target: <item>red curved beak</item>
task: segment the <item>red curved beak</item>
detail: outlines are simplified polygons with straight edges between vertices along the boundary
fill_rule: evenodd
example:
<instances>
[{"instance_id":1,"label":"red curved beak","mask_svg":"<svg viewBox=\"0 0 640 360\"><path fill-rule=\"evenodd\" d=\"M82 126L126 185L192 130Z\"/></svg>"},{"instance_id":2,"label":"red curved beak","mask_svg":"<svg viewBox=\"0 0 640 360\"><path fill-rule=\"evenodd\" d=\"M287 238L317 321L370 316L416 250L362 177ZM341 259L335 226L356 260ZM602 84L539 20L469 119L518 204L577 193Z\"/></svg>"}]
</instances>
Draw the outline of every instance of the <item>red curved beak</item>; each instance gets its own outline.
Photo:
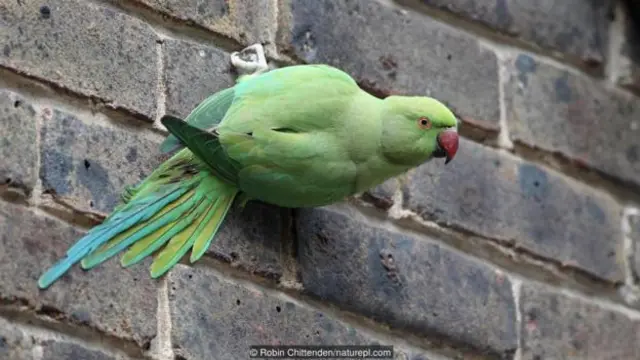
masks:
<instances>
[{"instance_id":1,"label":"red curved beak","mask_svg":"<svg viewBox=\"0 0 640 360\"><path fill-rule=\"evenodd\" d=\"M456 131L451 130L447 130L442 132L437 136L437 140L438 148L436 151L436 157L446 157L445 164L448 164L454 157L457 152L459 144L459 137Z\"/></svg>"}]
</instances>

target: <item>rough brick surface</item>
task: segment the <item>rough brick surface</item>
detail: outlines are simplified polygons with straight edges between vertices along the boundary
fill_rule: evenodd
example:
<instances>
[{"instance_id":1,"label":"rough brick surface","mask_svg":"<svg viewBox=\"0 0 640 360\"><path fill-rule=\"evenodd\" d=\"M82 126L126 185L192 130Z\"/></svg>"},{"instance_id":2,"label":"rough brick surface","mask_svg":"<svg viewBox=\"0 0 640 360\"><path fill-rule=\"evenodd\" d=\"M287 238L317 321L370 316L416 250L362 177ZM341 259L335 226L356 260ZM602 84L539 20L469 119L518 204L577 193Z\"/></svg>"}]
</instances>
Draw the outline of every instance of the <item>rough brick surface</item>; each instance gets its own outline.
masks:
<instances>
[{"instance_id":1,"label":"rough brick surface","mask_svg":"<svg viewBox=\"0 0 640 360\"><path fill-rule=\"evenodd\" d=\"M22 189L28 193L32 191L37 179L37 148L33 146L37 139L36 111L31 103L25 101L23 97L15 93L7 91L0 91L0 135L0 171L0 184L5 184Z\"/></svg>"},{"instance_id":2,"label":"rough brick surface","mask_svg":"<svg viewBox=\"0 0 640 360\"><path fill-rule=\"evenodd\" d=\"M210 254L230 262L234 265L238 265L244 269L270 278L279 278L282 273L282 264L280 260L280 254L282 230L282 220L280 210L276 207L257 202L249 202L244 209L236 206L229 211L228 215L216 236L216 240L212 243L208 252Z\"/></svg>"},{"instance_id":3,"label":"rough brick surface","mask_svg":"<svg viewBox=\"0 0 640 360\"><path fill-rule=\"evenodd\" d=\"M405 206L426 219L460 228L489 237L512 241L518 246L545 257L585 270L608 280L617 281L622 280L622 270L617 259L621 259L621 208L611 197L547 169L463 139L455 160L445 166L440 162L436 161L423 165L410 175L410 180L405 190Z\"/></svg>"},{"instance_id":4,"label":"rough brick surface","mask_svg":"<svg viewBox=\"0 0 640 360\"><path fill-rule=\"evenodd\" d=\"M417 334L425 335L432 333L469 344L483 350L504 355L514 352L517 345L515 306L509 279L505 274L494 268L436 244L401 234L372 227L351 217L323 209L300 211L297 216L298 252L301 277L305 290L321 299L334 302L344 307Z\"/></svg>"},{"instance_id":5,"label":"rough brick surface","mask_svg":"<svg viewBox=\"0 0 640 360\"><path fill-rule=\"evenodd\" d=\"M247 359L249 346L258 344L287 345L313 344L318 345L350 345L389 344L384 339L380 339L338 320L323 312L298 303L284 296L249 285L238 283L211 271L178 265L169 275L170 289L170 309L172 317L172 341L175 353L187 359ZM436 360L443 359L417 350L396 346L395 352L405 359L426 359Z\"/></svg>"},{"instance_id":6,"label":"rough brick surface","mask_svg":"<svg viewBox=\"0 0 640 360\"><path fill-rule=\"evenodd\" d=\"M594 303L568 296L541 285L525 283L521 289L522 335L523 360L550 359L606 359L617 360L640 358L640 318L635 314L633 319L623 312L606 309Z\"/></svg>"},{"instance_id":7,"label":"rough brick surface","mask_svg":"<svg viewBox=\"0 0 640 360\"><path fill-rule=\"evenodd\" d=\"M74 115L56 109L44 108L43 113L44 123L41 130L41 165L40 174L44 191L52 190L58 195L76 198L87 209L92 208L109 213L120 200L120 196L125 186L137 183L152 171L153 167L160 162L158 156L158 143L148 140L145 136L130 129L105 126L80 120Z\"/></svg>"},{"instance_id":8,"label":"rough brick surface","mask_svg":"<svg viewBox=\"0 0 640 360\"><path fill-rule=\"evenodd\" d=\"M115 258L87 273L76 267L45 291L38 290L37 279L47 268L64 255L67 250L83 233L52 218L39 216L24 208L0 202L0 298L9 301L16 299L26 302L30 307L38 309L46 307L49 314L58 319L72 322L95 328L113 336L133 340L142 347L156 335L156 303L157 295L155 283L149 277L148 272L149 260L129 269L122 269Z\"/></svg>"},{"instance_id":9,"label":"rough brick surface","mask_svg":"<svg viewBox=\"0 0 640 360\"><path fill-rule=\"evenodd\" d=\"M359 0L351 1L320 0L316 1L290 0L288 8L280 10L290 12L290 24L279 33L280 45L308 63L328 63L347 71L361 83L385 93L397 93L417 95L430 95L448 103L462 115L479 125L491 129L497 129L499 117L497 60L494 53L479 46L476 40L437 22L414 13L401 13L376 1Z\"/></svg>"},{"instance_id":10,"label":"rough brick surface","mask_svg":"<svg viewBox=\"0 0 640 360\"><path fill-rule=\"evenodd\" d=\"M630 233L625 234L631 238L633 248L633 252L631 256L633 270L637 279L640 279L640 214L636 214L628 216L627 220L630 227L629 228Z\"/></svg>"},{"instance_id":11,"label":"rough brick surface","mask_svg":"<svg viewBox=\"0 0 640 360\"><path fill-rule=\"evenodd\" d=\"M42 355L42 359L61 360L73 359L92 360L122 360L122 357L116 357L116 356L99 350L91 349L75 343L55 340L47 340L40 343L43 350Z\"/></svg>"},{"instance_id":12,"label":"rough brick surface","mask_svg":"<svg viewBox=\"0 0 640 360\"><path fill-rule=\"evenodd\" d=\"M30 360L34 359L32 352L32 348L34 344L34 339L16 326L1 318L0 319L0 360Z\"/></svg>"},{"instance_id":13,"label":"rough brick surface","mask_svg":"<svg viewBox=\"0 0 640 360\"><path fill-rule=\"evenodd\" d=\"M188 42L173 40L165 40L163 47L164 65L165 71L164 78L166 90L166 112L184 118L202 101L214 93L230 86L234 86L235 81L231 73L231 68L229 54L221 50Z\"/></svg>"},{"instance_id":14,"label":"rough brick surface","mask_svg":"<svg viewBox=\"0 0 640 360\"><path fill-rule=\"evenodd\" d=\"M611 6L609 2L603 1L595 1L575 0L558 2L553 0L534 1L524 0L507 0L499 1L477 0L420 0L425 4L445 9L491 27L498 31L513 35L540 46L560 51L579 58L586 62L602 62L607 52Z\"/></svg>"},{"instance_id":15,"label":"rough brick surface","mask_svg":"<svg viewBox=\"0 0 640 360\"><path fill-rule=\"evenodd\" d=\"M512 139L545 150L557 152L575 160L579 163L593 167L618 178L640 184L640 104L640 100L609 91L599 84L584 77L536 60L523 53L512 57L509 62L511 76L505 87L507 120Z\"/></svg>"},{"instance_id":16,"label":"rough brick surface","mask_svg":"<svg viewBox=\"0 0 640 360\"><path fill-rule=\"evenodd\" d=\"M71 359L94 360L126 360L121 356L116 356L103 351L89 348L77 342L73 342L63 338L45 339L35 334L31 331L12 324L5 320L0 318L0 360L37 360L41 359L52 360L67 360Z\"/></svg>"},{"instance_id":17,"label":"rough brick surface","mask_svg":"<svg viewBox=\"0 0 640 360\"><path fill-rule=\"evenodd\" d=\"M96 97L115 107L122 107L153 118L155 111L155 90L157 86L157 56L155 48L156 37L149 26L134 18L84 1L74 0L62 0L46 4L40 1L26 0L22 1L6 1L0 4L0 42L3 48L0 52L0 65L55 83L87 96Z\"/></svg>"},{"instance_id":18,"label":"rough brick surface","mask_svg":"<svg viewBox=\"0 0 640 360\"><path fill-rule=\"evenodd\" d=\"M619 60L615 70L617 77L616 79L617 83L640 94L640 33L637 32L640 28L640 3L633 1L626 1L627 6L631 6L635 12L634 16L627 14L621 19L616 19L623 22L624 36Z\"/></svg>"},{"instance_id":19,"label":"rough brick surface","mask_svg":"<svg viewBox=\"0 0 640 360\"><path fill-rule=\"evenodd\" d=\"M182 20L192 21L198 25L214 31L239 42L248 45L258 42L265 44L274 43L276 24L276 2L268 0L253 0L249 1L235 0L214 0L210 1L192 0L135 0L148 6Z\"/></svg>"}]
</instances>

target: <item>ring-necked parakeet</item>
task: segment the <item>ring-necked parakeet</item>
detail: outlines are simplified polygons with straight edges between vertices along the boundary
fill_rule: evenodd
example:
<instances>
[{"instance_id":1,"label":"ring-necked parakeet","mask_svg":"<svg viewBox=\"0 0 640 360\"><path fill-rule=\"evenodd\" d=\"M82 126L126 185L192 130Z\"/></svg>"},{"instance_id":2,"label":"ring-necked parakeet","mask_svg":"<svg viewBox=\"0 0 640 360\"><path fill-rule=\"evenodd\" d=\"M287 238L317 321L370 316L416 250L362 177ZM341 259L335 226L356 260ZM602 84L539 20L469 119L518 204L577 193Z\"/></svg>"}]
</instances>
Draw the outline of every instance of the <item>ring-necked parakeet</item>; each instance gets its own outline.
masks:
<instances>
[{"instance_id":1,"label":"ring-necked parakeet","mask_svg":"<svg viewBox=\"0 0 640 360\"><path fill-rule=\"evenodd\" d=\"M371 188L434 157L452 160L458 148L457 121L452 111L434 98L395 96L379 99L362 90L347 73L327 65L299 65L277 69L243 79L231 87L213 94L194 109L185 121L167 115L161 120L171 134L160 147L164 152L180 150L136 186L127 188L122 197L124 201L101 224L93 228L67 251L66 256L44 273L38 281L39 288L47 288L78 261L83 269L89 269L125 250L120 263L127 268L159 250L151 266L151 277L156 278L168 271L191 249L190 262L195 262L203 255L214 238L232 203L242 204L252 199L285 207L310 207L330 204Z\"/></svg>"}]
</instances>

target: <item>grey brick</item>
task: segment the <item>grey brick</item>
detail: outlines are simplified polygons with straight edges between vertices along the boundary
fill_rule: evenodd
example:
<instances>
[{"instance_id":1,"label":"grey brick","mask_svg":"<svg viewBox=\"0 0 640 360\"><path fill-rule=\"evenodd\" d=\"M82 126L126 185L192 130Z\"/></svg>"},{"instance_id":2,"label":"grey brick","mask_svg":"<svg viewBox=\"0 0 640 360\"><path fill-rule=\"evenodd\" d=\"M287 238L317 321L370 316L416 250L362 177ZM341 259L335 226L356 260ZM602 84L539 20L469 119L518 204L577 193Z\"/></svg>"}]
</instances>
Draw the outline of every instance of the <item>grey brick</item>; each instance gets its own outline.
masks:
<instances>
[{"instance_id":1,"label":"grey brick","mask_svg":"<svg viewBox=\"0 0 640 360\"><path fill-rule=\"evenodd\" d=\"M119 201L125 185L135 184L151 172L154 166L160 162L158 144L148 139L139 132L135 132L131 129L110 127L81 121L74 115L55 109L43 109L45 119L41 132L41 165L40 174L44 190L53 190L56 194L76 198L85 203L87 208L91 207L104 212L110 212Z\"/></svg>"},{"instance_id":2,"label":"grey brick","mask_svg":"<svg viewBox=\"0 0 640 360\"><path fill-rule=\"evenodd\" d=\"M157 81L157 68L156 37L149 26L134 18L84 1L74 0L61 0L48 4L34 0L3 2L0 6L0 42L4 50L0 53L0 64L31 76L53 82L87 96L99 98L112 107L122 107L151 118L155 116L155 93Z\"/></svg>"},{"instance_id":3,"label":"grey brick","mask_svg":"<svg viewBox=\"0 0 640 360\"><path fill-rule=\"evenodd\" d=\"M42 359L53 360L66 360L71 359L94 360L120 360L123 358L118 358L114 355L106 353L102 351L88 348L75 343L56 340L46 340L41 343L42 349L43 347Z\"/></svg>"},{"instance_id":4,"label":"grey brick","mask_svg":"<svg viewBox=\"0 0 640 360\"><path fill-rule=\"evenodd\" d=\"M505 87L507 118L512 139L541 149L560 153L580 164L589 166L623 180L640 184L640 112L640 100L617 92L611 92L599 84L587 78L534 59L526 54L520 54L511 58L509 62L510 79Z\"/></svg>"},{"instance_id":5,"label":"grey brick","mask_svg":"<svg viewBox=\"0 0 640 360\"><path fill-rule=\"evenodd\" d=\"M632 15L629 11L625 14L624 18L618 20L624 22L624 38L620 52L618 62L614 64L617 77L616 80L618 84L640 94L640 35L637 30L640 29L640 18L637 17L640 13L640 7L636 1L627 1L625 5L633 7L635 14ZM631 19L634 15L637 19ZM625 7L626 11L630 8Z\"/></svg>"},{"instance_id":6,"label":"grey brick","mask_svg":"<svg viewBox=\"0 0 640 360\"><path fill-rule=\"evenodd\" d=\"M193 22L198 25L233 39L243 44L248 45L259 42L265 45L274 43L277 6L275 1L265 0L253 0L249 1L237 0L213 0L209 1L193 0L135 0L138 2L179 19Z\"/></svg>"},{"instance_id":7,"label":"grey brick","mask_svg":"<svg viewBox=\"0 0 640 360\"><path fill-rule=\"evenodd\" d=\"M268 291L223 277L213 271L179 265L169 274L170 290L170 310L172 318L172 341L176 355L189 359L247 359L250 345L266 344L297 345L303 344L324 345L367 345L374 344L389 345L393 344L378 338L320 311L299 303L279 293ZM395 346L395 352L405 355L404 359L423 360L438 360L443 359L414 348L408 349L402 346Z\"/></svg>"},{"instance_id":8,"label":"grey brick","mask_svg":"<svg viewBox=\"0 0 640 360\"><path fill-rule=\"evenodd\" d=\"M425 4L445 9L503 32L517 37L540 46L563 52L575 57L585 62L603 62L607 50L611 5L609 1L575 0L558 2L553 0L532 1L526 0L504 0L500 1L484 0L420 0Z\"/></svg>"},{"instance_id":9,"label":"grey brick","mask_svg":"<svg viewBox=\"0 0 640 360\"><path fill-rule=\"evenodd\" d=\"M229 211L228 215L211 245L208 254L220 257L253 273L272 278L277 279L282 275L282 264L280 260L280 254L282 230L282 221L280 208L254 201L248 203L244 209L235 206Z\"/></svg>"},{"instance_id":10,"label":"grey brick","mask_svg":"<svg viewBox=\"0 0 640 360\"><path fill-rule=\"evenodd\" d=\"M631 319L624 313L604 308L594 303L556 292L545 286L526 283L522 286L521 297L522 324L521 329L522 338L523 360L550 359L635 359L640 358L640 323L637 317Z\"/></svg>"},{"instance_id":11,"label":"grey brick","mask_svg":"<svg viewBox=\"0 0 640 360\"><path fill-rule=\"evenodd\" d=\"M492 130L498 130L499 113L498 96L499 92L497 59L494 53L480 46L475 39L439 22L412 12L401 13L376 1L361 0L345 1L320 0L316 1L290 0L288 8L281 10L282 16L291 18L290 25L279 32L280 49L291 53L309 63L327 63L342 69L354 76L361 84L386 94L398 93L416 95L429 95L447 103L471 123Z\"/></svg>"},{"instance_id":12,"label":"grey brick","mask_svg":"<svg viewBox=\"0 0 640 360\"><path fill-rule=\"evenodd\" d=\"M493 238L513 242L517 247L583 270L607 280L620 281L623 277L621 266L617 260L622 258L620 243L622 236L620 226L622 209L610 196L554 172L504 153L461 139L460 148L456 159L446 166L441 162L432 162L419 167L412 173L405 191L405 206L425 219Z\"/></svg>"},{"instance_id":13,"label":"grey brick","mask_svg":"<svg viewBox=\"0 0 640 360\"><path fill-rule=\"evenodd\" d=\"M629 255L631 256L633 270L636 278L640 280L640 214L634 214L628 216L627 220L630 226L630 233L626 234L631 238L633 249L633 253Z\"/></svg>"},{"instance_id":14,"label":"grey brick","mask_svg":"<svg viewBox=\"0 0 640 360\"><path fill-rule=\"evenodd\" d=\"M26 193L30 193L35 185L37 178L37 147L33 145L37 143L36 112L32 105L19 95L8 91L0 91L0 139L0 183L23 189Z\"/></svg>"},{"instance_id":15,"label":"grey brick","mask_svg":"<svg viewBox=\"0 0 640 360\"><path fill-rule=\"evenodd\" d=\"M214 93L235 84L235 80L231 73L230 55L219 49L182 41L166 39L164 45L163 57L164 55L165 72L164 76L167 96L166 101L166 112L178 116L185 117L202 101Z\"/></svg>"},{"instance_id":16,"label":"grey brick","mask_svg":"<svg viewBox=\"0 0 640 360\"><path fill-rule=\"evenodd\" d=\"M35 339L27 334L19 328L13 325L0 317L0 360L35 360L31 352L35 341Z\"/></svg>"},{"instance_id":17,"label":"grey brick","mask_svg":"<svg viewBox=\"0 0 640 360\"><path fill-rule=\"evenodd\" d=\"M510 278L497 269L432 242L372 227L351 217L325 209L300 210L298 217L298 254L301 279L306 291L321 299L333 302L347 309L416 334L435 334L495 355L510 356L517 347L515 302L512 294Z\"/></svg>"},{"instance_id":18,"label":"grey brick","mask_svg":"<svg viewBox=\"0 0 640 360\"><path fill-rule=\"evenodd\" d=\"M116 258L85 273L77 266L46 290L38 290L37 279L47 268L64 255L67 250L83 233L57 220L36 215L28 209L0 202L0 298L7 301L19 300L35 310L46 308L47 312L58 320L72 322L93 328L112 336L134 341L141 347L145 346L156 334L157 293L155 284L148 275L149 260L131 269L123 269Z\"/></svg>"},{"instance_id":19,"label":"grey brick","mask_svg":"<svg viewBox=\"0 0 640 360\"><path fill-rule=\"evenodd\" d=\"M40 334L34 334L30 329L21 327L10 323L0 317L0 360L67 360L71 359L94 360L124 360L123 356L118 356L101 351L103 350L92 349L61 336L42 338Z\"/></svg>"}]
</instances>

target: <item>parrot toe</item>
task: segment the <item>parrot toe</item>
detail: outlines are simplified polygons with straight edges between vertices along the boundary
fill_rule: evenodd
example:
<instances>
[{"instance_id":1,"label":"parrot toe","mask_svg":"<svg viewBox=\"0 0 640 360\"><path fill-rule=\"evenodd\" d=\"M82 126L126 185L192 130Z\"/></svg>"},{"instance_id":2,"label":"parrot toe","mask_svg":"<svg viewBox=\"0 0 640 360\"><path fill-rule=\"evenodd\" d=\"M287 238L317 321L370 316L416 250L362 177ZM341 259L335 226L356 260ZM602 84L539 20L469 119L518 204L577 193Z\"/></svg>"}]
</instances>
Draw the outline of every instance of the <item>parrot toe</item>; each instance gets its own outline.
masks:
<instances>
[{"instance_id":1,"label":"parrot toe","mask_svg":"<svg viewBox=\"0 0 640 360\"><path fill-rule=\"evenodd\" d=\"M233 52L230 56L232 65L237 69L239 73L246 75L256 75L268 70L268 64L267 64L263 46L259 43L249 46L238 52Z\"/></svg>"}]
</instances>

